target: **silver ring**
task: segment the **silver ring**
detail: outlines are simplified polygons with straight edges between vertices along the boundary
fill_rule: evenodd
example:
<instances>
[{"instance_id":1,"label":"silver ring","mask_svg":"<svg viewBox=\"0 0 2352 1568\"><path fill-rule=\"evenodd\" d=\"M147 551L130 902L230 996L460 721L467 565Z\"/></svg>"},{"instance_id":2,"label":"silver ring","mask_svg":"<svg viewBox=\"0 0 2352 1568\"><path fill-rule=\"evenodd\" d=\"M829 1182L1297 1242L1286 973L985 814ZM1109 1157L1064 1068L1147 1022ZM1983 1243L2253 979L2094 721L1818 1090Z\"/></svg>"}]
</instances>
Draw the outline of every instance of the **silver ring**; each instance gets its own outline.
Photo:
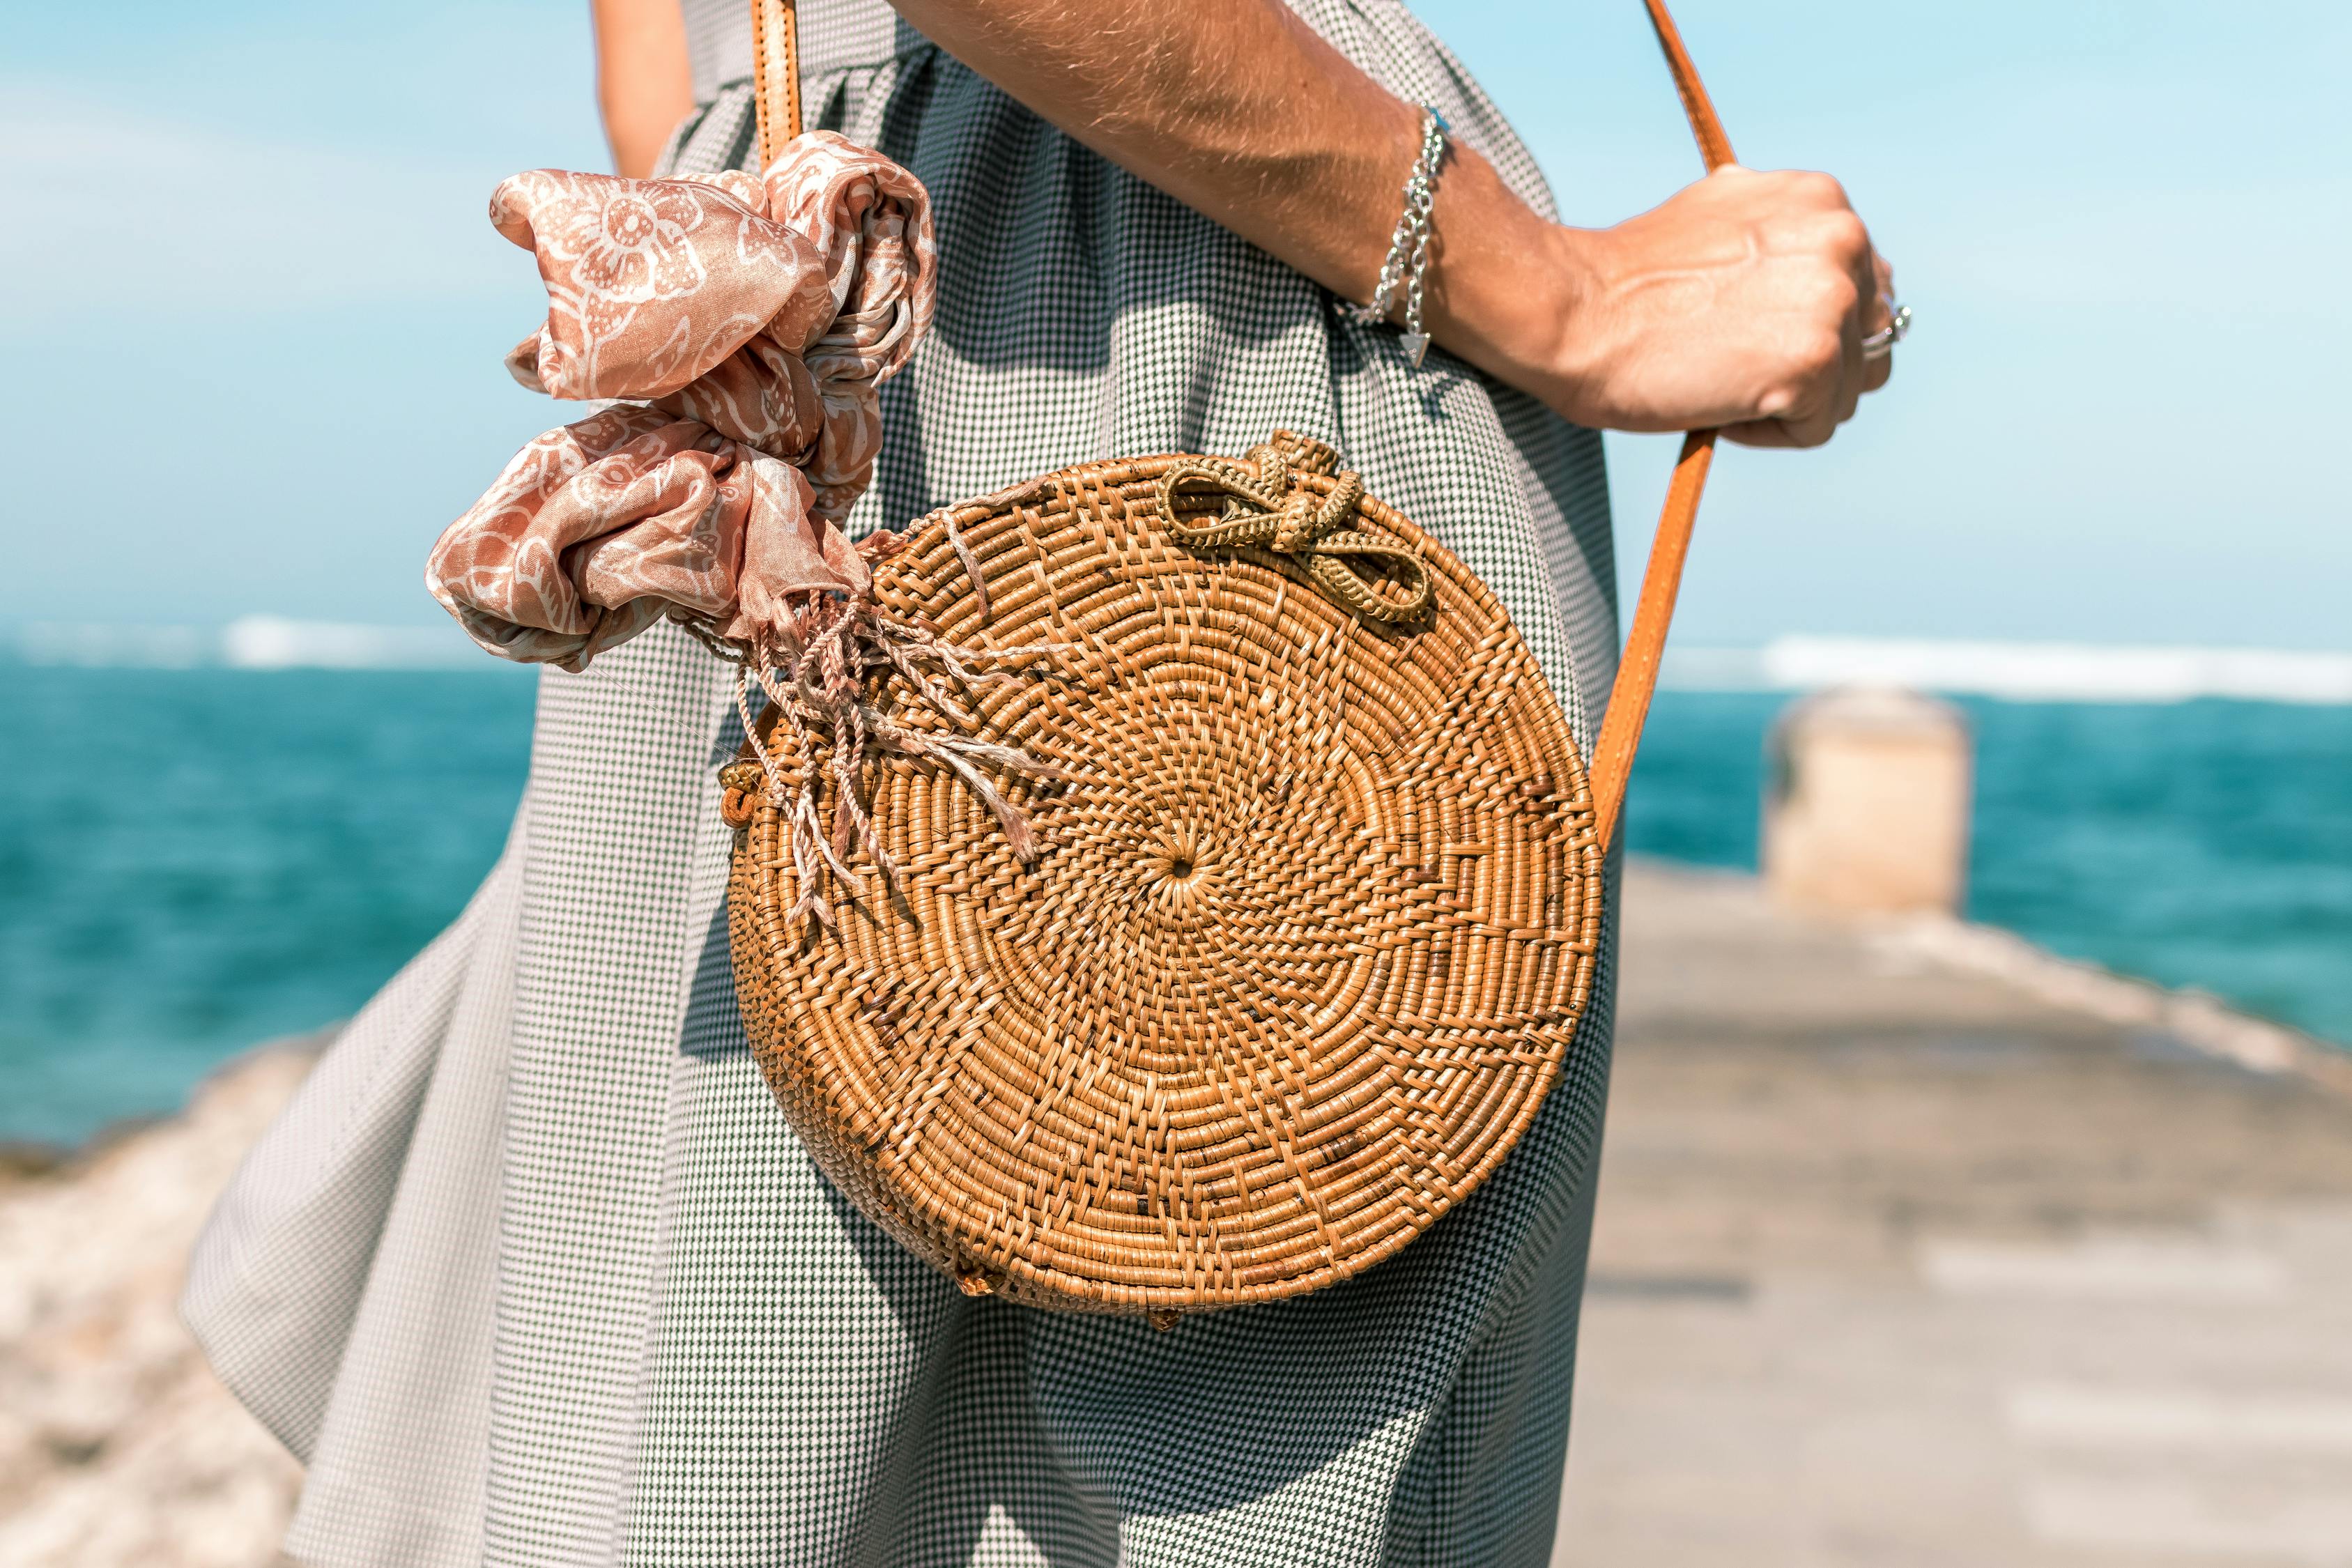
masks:
<instances>
[{"instance_id":1,"label":"silver ring","mask_svg":"<svg viewBox=\"0 0 2352 1568\"><path fill-rule=\"evenodd\" d=\"M1891 297L1881 295L1889 311L1889 325L1864 337L1860 345L1864 360L1882 359L1891 354L1895 346L1907 335L1912 321L1912 312L1909 307L1896 303Z\"/></svg>"}]
</instances>

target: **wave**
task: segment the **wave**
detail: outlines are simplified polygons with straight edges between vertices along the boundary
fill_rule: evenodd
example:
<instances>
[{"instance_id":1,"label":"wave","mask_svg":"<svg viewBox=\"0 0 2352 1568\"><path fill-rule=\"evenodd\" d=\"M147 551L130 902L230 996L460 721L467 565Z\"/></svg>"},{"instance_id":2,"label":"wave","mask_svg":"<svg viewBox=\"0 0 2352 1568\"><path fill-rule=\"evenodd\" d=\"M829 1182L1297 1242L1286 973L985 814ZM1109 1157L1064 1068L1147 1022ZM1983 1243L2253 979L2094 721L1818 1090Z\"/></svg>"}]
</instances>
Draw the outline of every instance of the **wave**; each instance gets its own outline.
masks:
<instances>
[{"instance_id":1,"label":"wave","mask_svg":"<svg viewBox=\"0 0 2352 1568\"><path fill-rule=\"evenodd\" d=\"M2352 653L2212 647L1906 639L1790 636L1752 648L1672 647L1660 672L1663 688L1696 691L1799 691L1844 685L1878 685L2041 701L2171 702L2216 698L2326 705L2352 705ZM123 668L340 668L343 669L510 668L476 647L454 625L393 626L255 615L218 626L31 623L0 634L0 657L29 664Z\"/></svg>"},{"instance_id":2,"label":"wave","mask_svg":"<svg viewBox=\"0 0 2352 1568\"><path fill-rule=\"evenodd\" d=\"M404 668L495 663L450 623L417 627L394 627L252 616L232 622L221 634L225 662L237 668Z\"/></svg>"},{"instance_id":3,"label":"wave","mask_svg":"<svg viewBox=\"0 0 2352 1568\"><path fill-rule=\"evenodd\" d=\"M454 626L395 626L257 616L243 616L222 626L34 623L17 626L9 639L16 658L25 663L99 668L286 669L290 668L371 669L509 668L482 652Z\"/></svg>"},{"instance_id":4,"label":"wave","mask_svg":"<svg viewBox=\"0 0 2352 1568\"><path fill-rule=\"evenodd\" d=\"M2325 705L2352 704L2352 653L2238 648L1786 637L1755 648L1670 648L1661 668L1661 685L1685 690L1804 690L1840 685L1881 685L2022 700L2167 703L2214 698Z\"/></svg>"}]
</instances>

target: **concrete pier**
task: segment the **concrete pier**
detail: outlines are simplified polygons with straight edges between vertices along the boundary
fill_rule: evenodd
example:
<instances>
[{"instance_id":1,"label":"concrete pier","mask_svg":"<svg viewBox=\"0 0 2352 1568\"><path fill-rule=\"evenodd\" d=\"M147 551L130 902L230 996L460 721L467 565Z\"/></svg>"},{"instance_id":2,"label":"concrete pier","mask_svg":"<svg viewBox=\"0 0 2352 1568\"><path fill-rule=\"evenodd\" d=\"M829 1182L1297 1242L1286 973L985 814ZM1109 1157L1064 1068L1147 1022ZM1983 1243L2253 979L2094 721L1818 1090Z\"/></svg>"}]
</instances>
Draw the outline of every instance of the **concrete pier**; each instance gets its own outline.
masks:
<instances>
[{"instance_id":1,"label":"concrete pier","mask_svg":"<svg viewBox=\"0 0 2352 1568\"><path fill-rule=\"evenodd\" d=\"M1838 926L1775 910L1749 879L1643 866L1628 878L1620 1026L1559 1544L1558 1568L1725 1568L2352 1563L2352 1103L2342 1058L2248 1023L2234 1037L2119 983L1983 963L1965 928Z\"/></svg>"},{"instance_id":2,"label":"concrete pier","mask_svg":"<svg viewBox=\"0 0 2352 1568\"><path fill-rule=\"evenodd\" d=\"M1787 706L1770 731L1759 851L1765 886L1777 899L1796 908L1859 913L1957 912L1963 907L1970 831L1973 745L1965 716L1949 703L1920 693L1891 689L1847 688L1811 694Z\"/></svg>"},{"instance_id":3,"label":"concrete pier","mask_svg":"<svg viewBox=\"0 0 2352 1568\"><path fill-rule=\"evenodd\" d=\"M2011 940L1942 921L1843 926L1776 908L1754 880L1637 863L1627 877L1621 1026L1556 1563L1561 1568L2108 1568L2352 1564L2352 1062L2212 1005L2063 968ZM261 1568L271 1562L299 1481L294 1466L210 1378L170 1310L187 1248L214 1194L306 1066L285 1052L257 1054L215 1082L188 1112L44 1174L0 1178L0 1563L8 1568Z\"/></svg>"}]
</instances>

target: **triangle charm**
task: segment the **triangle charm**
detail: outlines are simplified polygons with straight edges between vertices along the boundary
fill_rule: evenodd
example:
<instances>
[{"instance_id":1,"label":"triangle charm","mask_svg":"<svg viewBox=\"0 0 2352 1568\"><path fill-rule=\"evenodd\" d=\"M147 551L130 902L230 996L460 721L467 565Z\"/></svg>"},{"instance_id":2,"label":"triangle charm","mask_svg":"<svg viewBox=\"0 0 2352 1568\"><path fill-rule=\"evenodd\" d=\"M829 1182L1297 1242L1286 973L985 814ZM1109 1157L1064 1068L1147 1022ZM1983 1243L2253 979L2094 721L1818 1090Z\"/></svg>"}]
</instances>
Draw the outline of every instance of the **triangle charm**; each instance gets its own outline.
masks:
<instances>
[{"instance_id":1,"label":"triangle charm","mask_svg":"<svg viewBox=\"0 0 2352 1568\"><path fill-rule=\"evenodd\" d=\"M1405 353L1412 365L1416 369L1422 366L1431 341L1426 333L1407 331L1402 334L1402 342Z\"/></svg>"}]
</instances>

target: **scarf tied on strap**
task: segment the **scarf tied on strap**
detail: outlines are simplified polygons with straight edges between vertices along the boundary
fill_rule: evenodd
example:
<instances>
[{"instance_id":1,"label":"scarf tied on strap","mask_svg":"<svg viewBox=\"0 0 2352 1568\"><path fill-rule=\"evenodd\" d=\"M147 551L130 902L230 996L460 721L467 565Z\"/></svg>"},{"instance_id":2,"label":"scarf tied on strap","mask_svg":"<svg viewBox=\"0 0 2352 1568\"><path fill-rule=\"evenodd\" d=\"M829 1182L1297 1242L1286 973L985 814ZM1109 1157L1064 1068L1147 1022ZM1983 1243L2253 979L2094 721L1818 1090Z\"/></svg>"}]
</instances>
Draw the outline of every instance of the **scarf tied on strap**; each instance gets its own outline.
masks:
<instances>
[{"instance_id":1,"label":"scarf tied on strap","mask_svg":"<svg viewBox=\"0 0 2352 1568\"><path fill-rule=\"evenodd\" d=\"M807 614L828 595L859 596L869 583L868 561L896 542L887 534L853 546L840 523L870 480L881 437L877 385L905 366L932 312L937 265L928 194L913 174L881 154L820 130L793 138L761 177L738 172L650 180L544 170L511 176L492 195L490 219L503 236L534 253L550 299L547 319L506 361L519 383L560 398L621 402L528 443L480 500L444 532L427 562L426 585L478 644L501 657L575 669L674 610L748 649L797 650L807 643Z\"/></svg>"},{"instance_id":2,"label":"scarf tied on strap","mask_svg":"<svg viewBox=\"0 0 2352 1568\"><path fill-rule=\"evenodd\" d=\"M862 847L890 887L898 880L867 810L865 769L877 753L919 760L949 769L991 810L1024 861L1038 852L1026 820L983 769L1047 779L1055 772L1019 749L982 740L967 693L1010 676L980 666L1055 651L1051 647L967 649L884 614L871 602L871 566L902 543L886 530L853 545L841 523L870 481L881 438L877 386L906 365L932 314L937 264L928 192L897 163L825 131L795 136L758 179L739 172L646 181L542 169L507 179L493 195L489 215L501 235L535 254L550 302L545 322L507 356L509 374L531 389L608 406L530 441L432 550L426 585L479 645L502 657L575 670L667 615L737 664L737 700L771 800L787 812L800 916L832 925L831 886L863 887L847 857ZM909 727L876 704L875 692L894 683L952 725L939 732ZM753 676L773 711L772 749L749 704Z\"/></svg>"}]
</instances>

